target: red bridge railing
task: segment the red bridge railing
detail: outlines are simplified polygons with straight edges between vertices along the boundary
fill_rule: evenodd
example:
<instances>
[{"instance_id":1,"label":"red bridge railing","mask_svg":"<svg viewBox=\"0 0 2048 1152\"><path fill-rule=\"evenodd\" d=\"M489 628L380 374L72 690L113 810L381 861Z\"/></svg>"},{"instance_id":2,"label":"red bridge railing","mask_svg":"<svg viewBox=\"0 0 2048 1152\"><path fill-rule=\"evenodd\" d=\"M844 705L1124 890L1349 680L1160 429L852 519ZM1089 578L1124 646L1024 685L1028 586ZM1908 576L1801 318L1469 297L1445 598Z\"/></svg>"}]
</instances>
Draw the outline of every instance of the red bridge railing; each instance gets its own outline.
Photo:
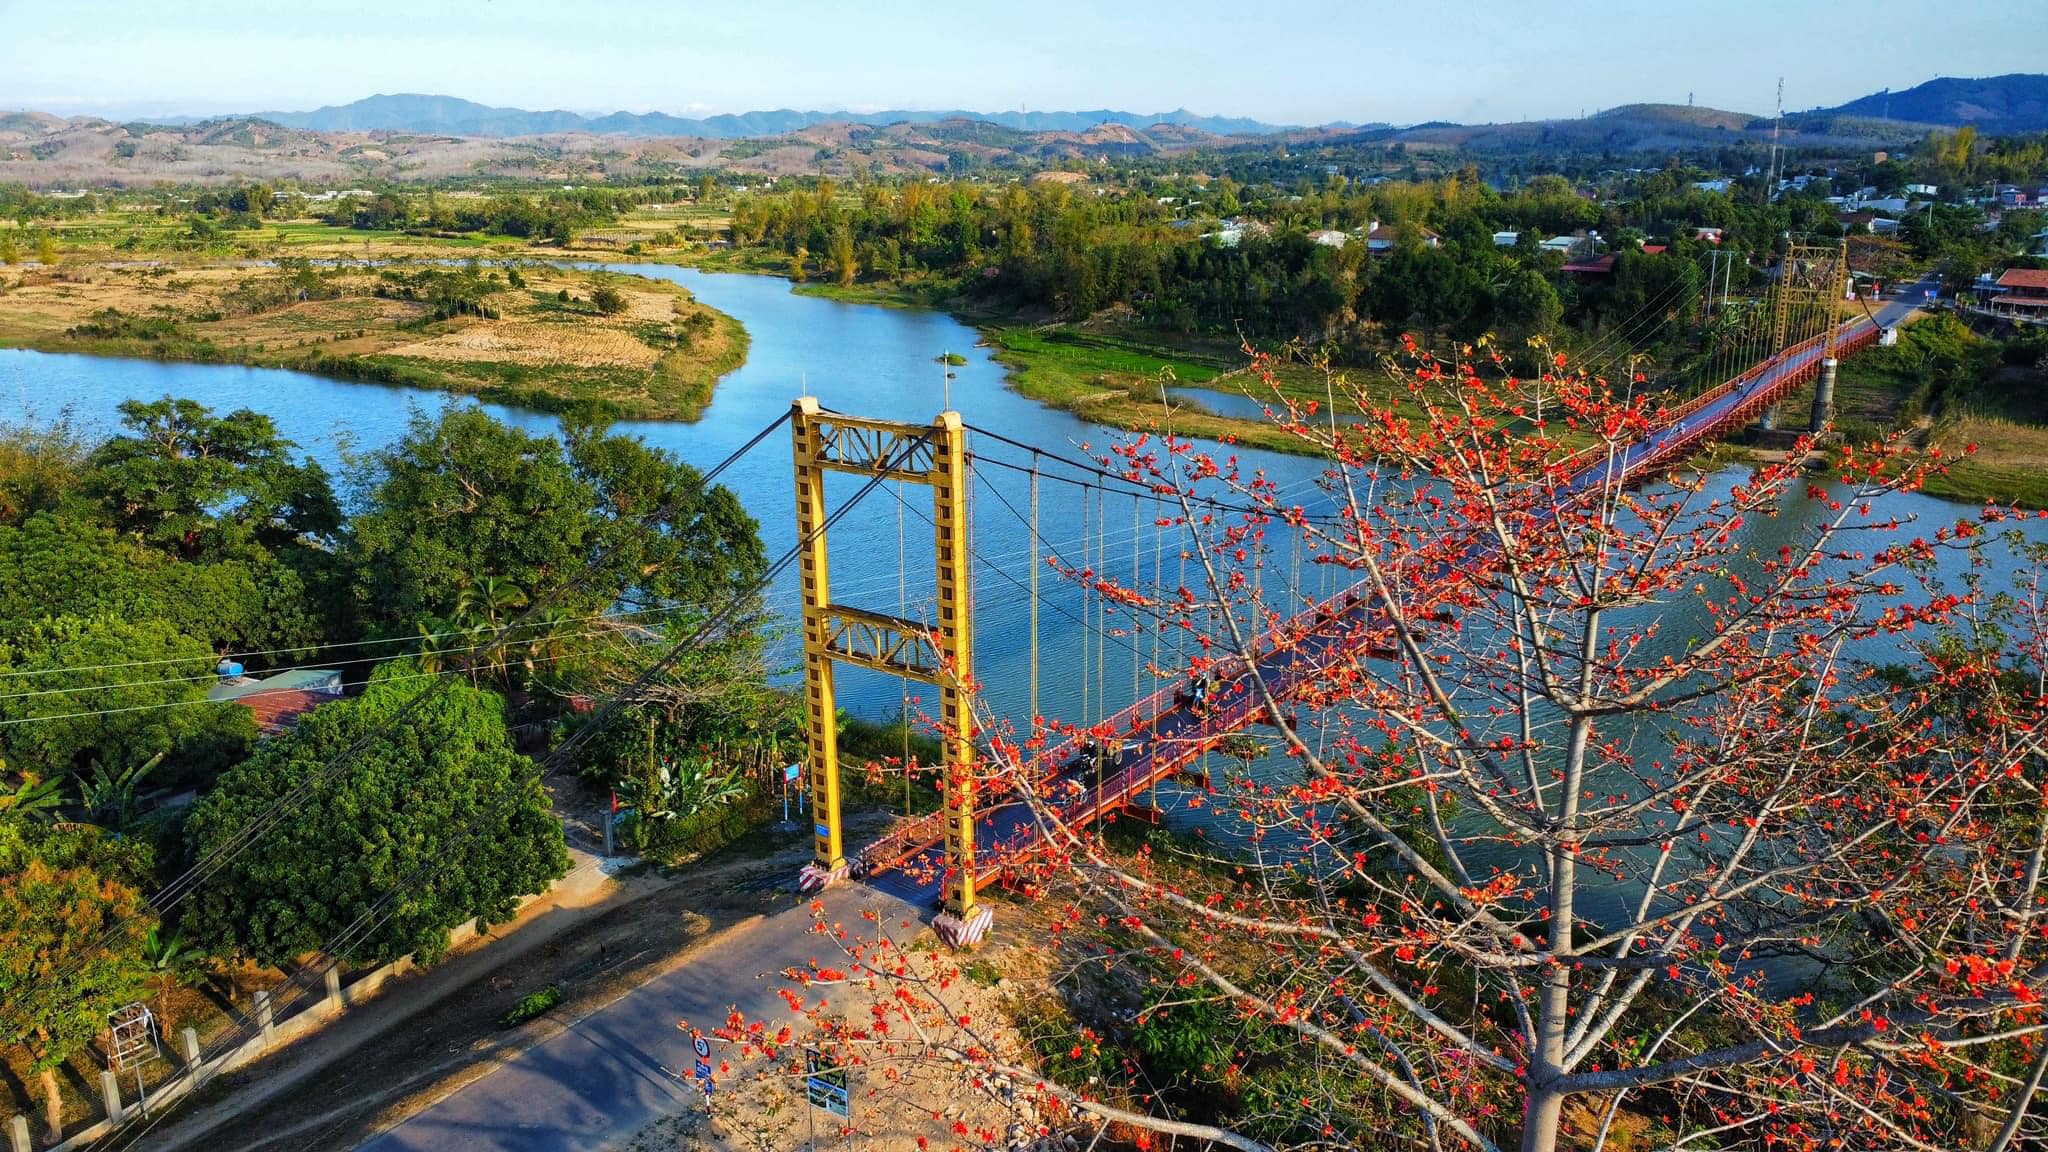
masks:
<instances>
[{"instance_id":1,"label":"red bridge railing","mask_svg":"<svg viewBox=\"0 0 2048 1152\"><path fill-rule=\"evenodd\" d=\"M1200 713L1195 732L1164 741L1156 733L1159 719L1180 710L1180 682L1172 683L1033 758L1033 762L1057 765L1051 779L1036 779L1023 762L1008 766L1018 788L1040 789L1058 821L1076 827L1123 806L1152 785L1181 773L1230 734L1257 723L1266 705L1247 677L1268 674L1271 657L1329 629L1354 627L1362 598L1357 585L1305 609L1260 636L1251 665L1238 656L1221 660L1208 669L1220 697ZM1627 461L1619 480L1632 480L1686 454L1703 439L1730 426L1742 424L1779 401L1819 369L1826 343L1825 333L1795 345L1665 413L1660 431L1679 426L1734 394L1741 398L1714 417L1660 442L1644 458ZM860 877L899 866L943 841L945 812L939 811L902 822L855 855L853 872ZM1134 738L1154 745L1096 784L1064 775L1064 769L1095 742L1122 744ZM990 880L1027 857L1038 839L1036 825L1028 823L977 859L980 880ZM1835 331L1837 355L1852 354L1878 339L1881 329L1873 320L1859 318L1839 326ZM1268 685L1275 700L1290 703L1317 668L1294 664L1280 669L1281 683ZM1574 475L1590 472L1597 460L1580 464ZM1764 379L1770 381L1751 395L1744 390Z\"/></svg>"}]
</instances>

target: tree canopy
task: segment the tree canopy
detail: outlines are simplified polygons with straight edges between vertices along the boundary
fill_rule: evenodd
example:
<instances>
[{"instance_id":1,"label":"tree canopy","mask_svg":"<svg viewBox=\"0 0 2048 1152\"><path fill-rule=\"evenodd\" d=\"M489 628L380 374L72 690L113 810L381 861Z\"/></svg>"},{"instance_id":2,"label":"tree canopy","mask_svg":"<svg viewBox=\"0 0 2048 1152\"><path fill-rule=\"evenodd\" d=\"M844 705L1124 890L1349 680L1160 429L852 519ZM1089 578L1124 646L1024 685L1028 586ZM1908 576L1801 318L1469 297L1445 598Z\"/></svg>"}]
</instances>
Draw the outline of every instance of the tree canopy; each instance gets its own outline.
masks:
<instances>
[{"instance_id":1,"label":"tree canopy","mask_svg":"<svg viewBox=\"0 0 2048 1152\"><path fill-rule=\"evenodd\" d=\"M186 830L193 854L203 857L234 841L241 829L278 800L311 783L346 750L368 741L328 779L285 807L281 821L211 880L191 903L188 925L217 951L279 964L345 939L341 960L381 963L412 952L429 961L446 951L449 930L467 921L499 922L511 917L521 896L540 891L569 868L561 828L527 758L513 751L499 696L458 682L443 682L398 725L389 723L427 687L409 662L383 664L364 696L319 708L224 775L192 812ZM362 923L368 929L348 937L343 929Z\"/></svg>"},{"instance_id":2,"label":"tree canopy","mask_svg":"<svg viewBox=\"0 0 2048 1152\"><path fill-rule=\"evenodd\" d=\"M145 939L155 923L136 886L149 872L148 851L135 843L111 840L92 827L41 828L12 819L0 819L0 1035L24 1044L43 1083L50 1130L55 1135L62 1115L55 1067L106 1029L109 1013L142 995L148 975L142 956Z\"/></svg>"},{"instance_id":3,"label":"tree canopy","mask_svg":"<svg viewBox=\"0 0 2048 1152\"><path fill-rule=\"evenodd\" d=\"M713 600L745 587L765 567L754 523L728 489L705 490L696 469L633 439L609 435L601 424L571 420L565 443L505 425L474 408L446 410L437 420L418 416L408 434L376 456L366 510L353 520L358 599L366 616L388 630L408 631L422 619L455 617L468 589L487 577L506 582L527 596L562 586L572 589L554 601L562 611L600 611L621 599L646 605Z\"/></svg>"},{"instance_id":4,"label":"tree canopy","mask_svg":"<svg viewBox=\"0 0 2048 1152\"><path fill-rule=\"evenodd\" d=\"M271 418L243 408L220 417L195 401L166 397L157 401L126 400L120 407L126 433L106 440L87 461L84 488L105 506L115 526L148 543L190 557L234 554L251 542L269 549L295 543L303 536L329 536L341 525L341 515L323 469L312 459L292 459L293 444L279 435Z\"/></svg>"},{"instance_id":5,"label":"tree canopy","mask_svg":"<svg viewBox=\"0 0 2048 1152\"><path fill-rule=\"evenodd\" d=\"M122 771L163 755L190 775L207 776L244 755L256 736L251 714L239 705L206 701L215 661L213 650L161 619L78 618L66 616L41 620L0 646L0 665L22 677L8 683L24 685L0 701L0 753L19 770L32 769L44 777L58 777L96 765L110 771Z\"/></svg>"}]
</instances>

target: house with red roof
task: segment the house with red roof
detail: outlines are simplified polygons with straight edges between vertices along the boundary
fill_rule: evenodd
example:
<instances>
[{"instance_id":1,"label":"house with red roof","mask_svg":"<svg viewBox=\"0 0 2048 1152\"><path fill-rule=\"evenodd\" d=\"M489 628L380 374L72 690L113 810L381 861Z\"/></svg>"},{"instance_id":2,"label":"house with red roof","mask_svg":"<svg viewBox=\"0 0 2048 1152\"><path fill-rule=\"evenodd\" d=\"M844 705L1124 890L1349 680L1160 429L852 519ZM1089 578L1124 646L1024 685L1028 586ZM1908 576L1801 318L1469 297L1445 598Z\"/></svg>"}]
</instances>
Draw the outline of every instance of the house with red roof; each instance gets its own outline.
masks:
<instances>
[{"instance_id":1,"label":"house with red roof","mask_svg":"<svg viewBox=\"0 0 2048 1152\"><path fill-rule=\"evenodd\" d=\"M343 696L342 673L332 669L294 669L266 678L257 678L241 675L224 676L207 691L207 698L213 701L238 703L250 709L260 732L267 736L288 730L302 715Z\"/></svg>"},{"instance_id":2,"label":"house with red roof","mask_svg":"<svg viewBox=\"0 0 2048 1152\"><path fill-rule=\"evenodd\" d=\"M2048 323L2048 270L2007 268L1995 283L1995 294L1989 296L1985 306L1992 314L2018 319Z\"/></svg>"}]
</instances>

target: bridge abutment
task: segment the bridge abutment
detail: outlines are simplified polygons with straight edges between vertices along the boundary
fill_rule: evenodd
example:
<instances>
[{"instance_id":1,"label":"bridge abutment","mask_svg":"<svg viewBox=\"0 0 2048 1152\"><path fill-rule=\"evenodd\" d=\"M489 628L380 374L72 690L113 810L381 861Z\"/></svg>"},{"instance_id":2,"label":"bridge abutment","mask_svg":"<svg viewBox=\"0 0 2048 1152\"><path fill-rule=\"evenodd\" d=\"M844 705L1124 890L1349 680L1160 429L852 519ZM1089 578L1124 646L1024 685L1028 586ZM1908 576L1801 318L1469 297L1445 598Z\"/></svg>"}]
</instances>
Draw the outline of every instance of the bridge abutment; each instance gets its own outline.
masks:
<instances>
[{"instance_id":1,"label":"bridge abutment","mask_svg":"<svg viewBox=\"0 0 2048 1152\"><path fill-rule=\"evenodd\" d=\"M1837 359L1831 357L1822 360L1812 407L1809 431L1817 434L1823 430L1833 416L1833 399L1839 363Z\"/></svg>"},{"instance_id":2,"label":"bridge abutment","mask_svg":"<svg viewBox=\"0 0 2048 1152\"><path fill-rule=\"evenodd\" d=\"M985 905L976 903L963 915L955 912L950 908L943 911L935 918L933 925L937 934L949 947L958 948L973 947L984 938L992 924L992 910Z\"/></svg>"}]
</instances>

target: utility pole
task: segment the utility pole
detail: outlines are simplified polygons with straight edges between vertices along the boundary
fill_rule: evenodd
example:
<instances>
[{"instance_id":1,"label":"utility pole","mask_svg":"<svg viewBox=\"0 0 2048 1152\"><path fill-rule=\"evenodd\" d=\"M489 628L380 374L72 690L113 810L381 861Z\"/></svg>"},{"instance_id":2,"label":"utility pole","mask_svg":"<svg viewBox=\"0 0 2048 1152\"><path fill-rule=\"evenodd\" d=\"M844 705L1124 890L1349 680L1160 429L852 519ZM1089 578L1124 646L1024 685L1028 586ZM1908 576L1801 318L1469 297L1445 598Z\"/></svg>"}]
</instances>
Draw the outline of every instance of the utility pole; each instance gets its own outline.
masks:
<instances>
[{"instance_id":1,"label":"utility pole","mask_svg":"<svg viewBox=\"0 0 2048 1152\"><path fill-rule=\"evenodd\" d=\"M1770 162L1767 174L1765 203L1767 207L1775 198L1778 182L1778 172L1780 160L1780 129L1782 117L1784 80L1781 75L1777 82L1776 112L1774 116Z\"/></svg>"}]
</instances>

